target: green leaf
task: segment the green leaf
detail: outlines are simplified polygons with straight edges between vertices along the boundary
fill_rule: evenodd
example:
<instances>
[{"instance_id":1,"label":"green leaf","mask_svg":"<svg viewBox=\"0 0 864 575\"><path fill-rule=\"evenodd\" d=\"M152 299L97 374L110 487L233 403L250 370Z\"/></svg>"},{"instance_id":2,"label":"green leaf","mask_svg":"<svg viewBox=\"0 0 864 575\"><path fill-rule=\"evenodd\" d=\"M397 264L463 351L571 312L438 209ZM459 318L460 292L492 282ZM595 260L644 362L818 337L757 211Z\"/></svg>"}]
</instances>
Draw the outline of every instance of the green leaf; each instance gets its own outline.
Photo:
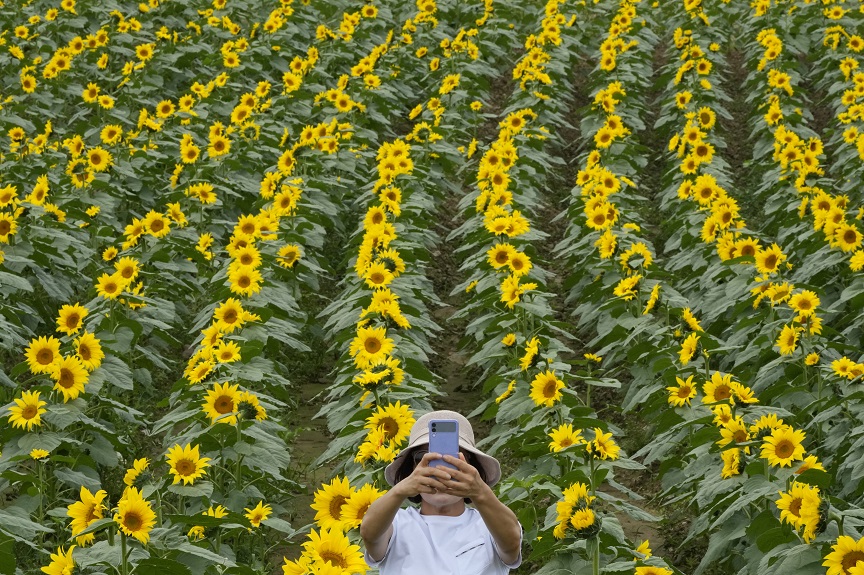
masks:
<instances>
[{"instance_id":1,"label":"green leaf","mask_svg":"<svg viewBox=\"0 0 864 575\"><path fill-rule=\"evenodd\" d=\"M213 483L204 481L202 482L197 482L191 485L182 485L178 484L174 485L170 485L166 488L173 493L184 496L191 497L210 497L213 492Z\"/></svg>"},{"instance_id":2,"label":"green leaf","mask_svg":"<svg viewBox=\"0 0 864 575\"><path fill-rule=\"evenodd\" d=\"M87 534L94 533L103 529L115 522L114 521L113 518L102 518L91 523L87 528L80 532L74 537L76 537ZM74 538L71 535L70 540Z\"/></svg>"},{"instance_id":3,"label":"green leaf","mask_svg":"<svg viewBox=\"0 0 864 575\"><path fill-rule=\"evenodd\" d=\"M135 573L139 575L191 575L190 567L173 560L151 557L139 562L135 569Z\"/></svg>"},{"instance_id":4,"label":"green leaf","mask_svg":"<svg viewBox=\"0 0 864 575\"><path fill-rule=\"evenodd\" d=\"M0 532L0 575L13 575L16 573L17 565L16 556L14 550L14 539Z\"/></svg>"},{"instance_id":5,"label":"green leaf","mask_svg":"<svg viewBox=\"0 0 864 575\"><path fill-rule=\"evenodd\" d=\"M196 556L217 564L232 567L236 566L235 562L228 558L203 548L187 542L185 542L175 547L176 551Z\"/></svg>"}]
</instances>

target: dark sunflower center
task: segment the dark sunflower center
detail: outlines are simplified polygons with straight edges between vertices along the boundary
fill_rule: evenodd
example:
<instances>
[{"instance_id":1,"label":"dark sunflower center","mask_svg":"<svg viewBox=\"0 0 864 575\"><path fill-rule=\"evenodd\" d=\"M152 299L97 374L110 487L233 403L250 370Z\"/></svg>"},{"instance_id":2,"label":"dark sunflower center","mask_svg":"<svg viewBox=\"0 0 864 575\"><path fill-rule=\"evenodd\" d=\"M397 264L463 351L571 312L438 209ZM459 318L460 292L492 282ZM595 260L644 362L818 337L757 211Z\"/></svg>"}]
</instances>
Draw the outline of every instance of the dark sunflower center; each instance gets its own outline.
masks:
<instances>
[{"instance_id":1,"label":"dark sunflower center","mask_svg":"<svg viewBox=\"0 0 864 575\"><path fill-rule=\"evenodd\" d=\"M782 440L776 444L775 448L775 452L778 458L785 459L791 457L794 451L794 446L791 441L787 440ZM864 559L864 556L861 558Z\"/></svg>"},{"instance_id":2,"label":"dark sunflower center","mask_svg":"<svg viewBox=\"0 0 864 575\"><path fill-rule=\"evenodd\" d=\"M214 403L214 408L218 413L223 414L232 412L234 409L234 403L231 397L225 396L219 396Z\"/></svg>"},{"instance_id":3,"label":"dark sunflower center","mask_svg":"<svg viewBox=\"0 0 864 575\"><path fill-rule=\"evenodd\" d=\"M143 525L143 519L138 513L130 512L125 515L123 522L124 526L130 531L136 531L140 529Z\"/></svg>"},{"instance_id":4,"label":"dark sunflower center","mask_svg":"<svg viewBox=\"0 0 864 575\"><path fill-rule=\"evenodd\" d=\"M36 356L37 362L43 365L50 365L54 360L54 354L52 350L46 348L38 351Z\"/></svg>"},{"instance_id":5,"label":"dark sunflower center","mask_svg":"<svg viewBox=\"0 0 864 575\"><path fill-rule=\"evenodd\" d=\"M796 498L790 503L789 508L789 512L796 516L800 517L800 509L803 502L801 498Z\"/></svg>"},{"instance_id":6,"label":"dark sunflower center","mask_svg":"<svg viewBox=\"0 0 864 575\"><path fill-rule=\"evenodd\" d=\"M842 560L842 564L844 571L847 575L850 573L850 569L856 565L860 561L864 561L864 552L856 550L845 555Z\"/></svg>"},{"instance_id":7,"label":"dark sunflower center","mask_svg":"<svg viewBox=\"0 0 864 575\"><path fill-rule=\"evenodd\" d=\"M377 338L371 337L366 339L364 343L364 347L367 353L373 354L378 352L382 346L380 341Z\"/></svg>"},{"instance_id":8,"label":"dark sunflower center","mask_svg":"<svg viewBox=\"0 0 864 575\"><path fill-rule=\"evenodd\" d=\"M69 369L63 368L60 371L60 376L58 380L58 384L62 387L68 389L72 387L75 383L75 379L73 373Z\"/></svg>"},{"instance_id":9,"label":"dark sunflower center","mask_svg":"<svg viewBox=\"0 0 864 575\"><path fill-rule=\"evenodd\" d=\"M318 553L321 559L330 563L343 569L347 568L347 562L345 558L340 554L336 552L332 551L323 551Z\"/></svg>"},{"instance_id":10,"label":"dark sunflower center","mask_svg":"<svg viewBox=\"0 0 864 575\"><path fill-rule=\"evenodd\" d=\"M390 417L385 417L379 424L388 439L392 439L398 433L399 427L398 423L394 419Z\"/></svg>"},{"instance_id":11,"label":"dark sunflower center","mask_svg":"<svg viewBox=\"0 0 864 575\"><path fill-rule=\"evenodd\" d=\"M37 410L36 406L32 405L28 405L22 409L22 418L27 420L32 419L37 415Z\"/></svg>"},{"instance_id":12,"label":"dark sunflower center","mask_svg":"<svg viewBox=\"0 0 864 575\"><path fill-rule=\"evenodd\" d=\"M337 520L341 519L341 506L345 503L346 499L343 495L334 496L329 505L329 512L332 517Z\"/></svg>"},{"instance_id":13,"label":"dark sunflower center","mask_svg":"<svg viewBox=\"0 0 864 575\"><path fill-rule=\"evenodd\" d=\"M185 459L178 460L175 465L175 468L180 475L187 476L192 475L196 470L196 466L191 460Z\"/></svg>"}]
</instances>

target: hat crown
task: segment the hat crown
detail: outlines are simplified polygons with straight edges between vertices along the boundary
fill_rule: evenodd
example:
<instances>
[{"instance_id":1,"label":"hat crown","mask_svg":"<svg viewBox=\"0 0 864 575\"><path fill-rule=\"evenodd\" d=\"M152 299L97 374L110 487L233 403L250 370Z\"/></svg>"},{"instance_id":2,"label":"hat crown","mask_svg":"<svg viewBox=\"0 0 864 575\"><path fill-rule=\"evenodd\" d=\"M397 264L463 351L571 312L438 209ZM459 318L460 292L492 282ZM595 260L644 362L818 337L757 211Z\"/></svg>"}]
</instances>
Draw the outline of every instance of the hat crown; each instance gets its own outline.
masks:
<instances>
[{"instance_id":1,"label":"hat crown","mask_svg":"<svg viewBox=\"0 0 864 575\"><path fill-rule=\"evenodd\" d=\"M469 421L464 416L457 412L448 410L439 410L431 412L425 414L418 419L412 427L409 438L409 448L420 442L428 442L428 436L429 432L428 428L429 422L433 420L452 419L458 422L459 438L473 447L475 445L475 441L472 427Z\"/></svg>"}]
</instances>

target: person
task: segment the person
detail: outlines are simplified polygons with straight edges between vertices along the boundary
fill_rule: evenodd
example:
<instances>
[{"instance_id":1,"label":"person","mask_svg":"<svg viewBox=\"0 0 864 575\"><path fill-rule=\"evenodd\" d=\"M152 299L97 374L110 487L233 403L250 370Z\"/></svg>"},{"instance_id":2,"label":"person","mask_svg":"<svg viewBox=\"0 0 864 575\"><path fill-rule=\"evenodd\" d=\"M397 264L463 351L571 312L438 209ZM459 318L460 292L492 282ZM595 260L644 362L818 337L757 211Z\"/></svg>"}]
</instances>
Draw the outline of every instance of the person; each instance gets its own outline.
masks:
<instances>
[{"instance_id":1,"label":"person","mask_svg":"<svg viewBox=\"0 0 864 575\"><path fill-rule=\"evenodd\" d=\"M369 567L379 567L381 575L412 575L424 573L439 575L504 575L521 564L522 527L513 511L501 502L490 488L501 478L500 462L475 447L472 427L465 417L454 411L440 410L424 414L413 425L407 446L385 469L385 480L393 487L369 506L359 529L365 546L364 557ZM459 423L459 458L428 451L428 422L434 419L456 419ZM441 459L455 466L456 470L428 465L435 459ZM419 510L412 506L400 508L406 499L420 504Z\"/></svg>"}]
</instances>

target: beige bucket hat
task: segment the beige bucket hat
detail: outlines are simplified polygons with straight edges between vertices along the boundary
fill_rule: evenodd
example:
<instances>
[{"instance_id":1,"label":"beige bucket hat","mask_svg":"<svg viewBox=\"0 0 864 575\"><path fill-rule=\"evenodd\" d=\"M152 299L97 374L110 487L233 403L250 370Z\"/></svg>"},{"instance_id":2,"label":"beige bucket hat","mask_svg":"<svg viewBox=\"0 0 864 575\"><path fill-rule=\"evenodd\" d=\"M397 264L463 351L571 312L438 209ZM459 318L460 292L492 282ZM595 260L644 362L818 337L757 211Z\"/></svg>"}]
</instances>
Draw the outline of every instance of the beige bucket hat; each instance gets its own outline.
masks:
<instances>
[{"instance_id":1,"label":"beige bucket hat","mask_svg":"<svg viewBox=\"0 0 864 575\"><path fill-rule=\"evenodd\" d=\"M479 463L483 468L486 478L486 482L490 487L494 485L500 480L501 474L500 464L495 458L484 453L475 447L475 441L472 427L469 421L462 415L456 412L448 410L439 410L424 414L416 421L411 430L409 438L409 443L385 469L385 479L391 486L395 484L396 474L406 458L411 455L414 449L428 445L429 439L429 421L436 419L453 419L459 422L459 447L475 455Z\"/></svg>"}]
</instances>

